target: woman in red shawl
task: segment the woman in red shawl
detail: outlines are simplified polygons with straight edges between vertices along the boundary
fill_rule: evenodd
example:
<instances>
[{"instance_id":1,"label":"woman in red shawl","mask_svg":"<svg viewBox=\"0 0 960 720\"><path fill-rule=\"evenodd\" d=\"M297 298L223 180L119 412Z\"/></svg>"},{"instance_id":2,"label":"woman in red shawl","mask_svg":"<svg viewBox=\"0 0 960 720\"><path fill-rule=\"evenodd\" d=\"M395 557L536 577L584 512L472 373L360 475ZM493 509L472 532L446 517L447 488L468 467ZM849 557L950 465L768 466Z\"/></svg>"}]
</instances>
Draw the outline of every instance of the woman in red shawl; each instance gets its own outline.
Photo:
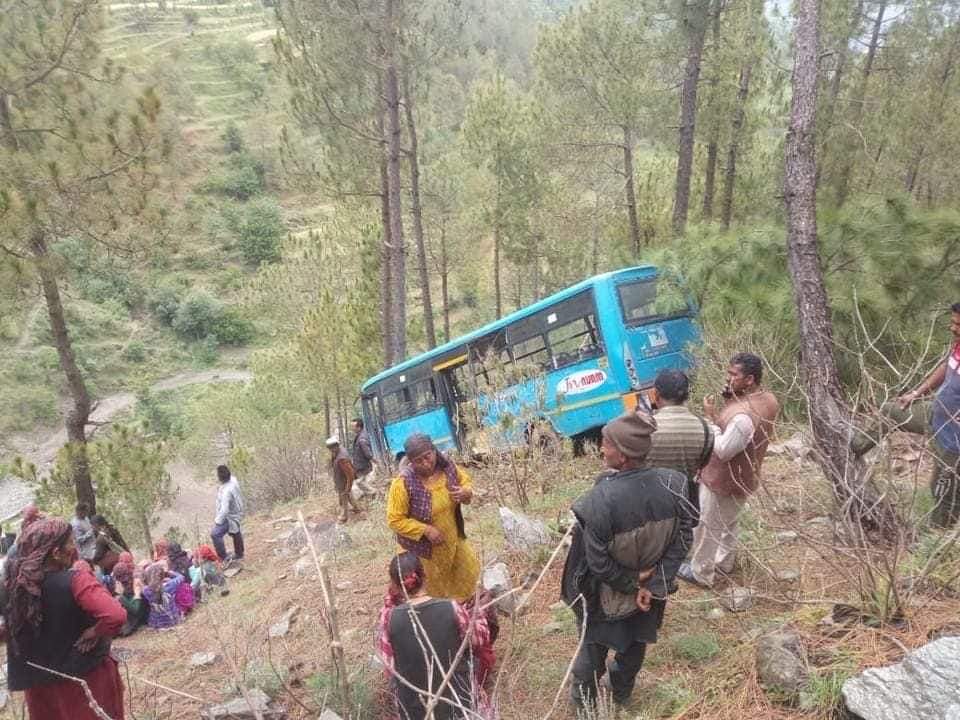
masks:
<instances>
[{"instance_id":1,"label":"woman in red shawl","mask_svg":"<svg viewBox=\"0 0 960 720\"><path fill-rule=\"evenodd\" d=\"M123 608L97 580L84 562L79 563L71 525L60 518L36 519L20 537L18 555L8 572L6 582L8 604L5 610L8 657L8 685L10 690L24 690L30 720L96 720L100 717L91 708L80 684L46 671L51 670L84 680L100 708L114 720L124 720L123 689L116 662L110 657L110 639L118 633L126 618Z\"/></svg>"}]
</instances>

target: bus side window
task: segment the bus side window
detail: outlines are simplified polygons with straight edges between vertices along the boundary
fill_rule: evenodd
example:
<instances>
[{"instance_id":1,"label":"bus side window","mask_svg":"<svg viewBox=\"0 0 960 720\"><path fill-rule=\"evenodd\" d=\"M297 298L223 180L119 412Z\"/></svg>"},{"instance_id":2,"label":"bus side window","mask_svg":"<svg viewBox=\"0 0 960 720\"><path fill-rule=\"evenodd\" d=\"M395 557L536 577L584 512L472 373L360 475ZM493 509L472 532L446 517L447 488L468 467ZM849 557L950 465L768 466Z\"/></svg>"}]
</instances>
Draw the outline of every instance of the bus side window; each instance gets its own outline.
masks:
<instances>
[{"instance_id":1,"label":"bus side window","mask_svg":"<svg viewBox=\"0 0 960 720\"><path fill-rule=\"evenodd\" d=\"M528 368L532 366L540 370L549 370L552 366L549 352L543 335L536 335L512 346L512 352L516 365L520 368Z\"/></svg>"},{"instance_id":2,"label":"bus side window","mask_svg":"<svg viewBox=\"0 0 960 720\"><path fill-rule=\"evenodd\" d=\"M553 363L554 369L559 369L586 359L597 357L603 354L603 348L598 336L594 317L590 315L573 321L552 330L548 334L548 338L553 357Z\"/></svg>"}]
</instances>

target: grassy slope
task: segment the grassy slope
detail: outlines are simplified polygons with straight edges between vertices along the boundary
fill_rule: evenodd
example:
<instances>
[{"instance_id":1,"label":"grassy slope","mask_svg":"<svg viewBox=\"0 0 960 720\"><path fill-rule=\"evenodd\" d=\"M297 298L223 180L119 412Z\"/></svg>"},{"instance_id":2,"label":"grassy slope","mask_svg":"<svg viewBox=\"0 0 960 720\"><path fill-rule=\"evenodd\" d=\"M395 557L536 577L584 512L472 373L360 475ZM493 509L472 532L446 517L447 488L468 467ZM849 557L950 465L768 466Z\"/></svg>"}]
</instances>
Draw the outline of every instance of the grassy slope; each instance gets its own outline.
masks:
<instances>
[{"instance_id":1,"label":"grassy slope","mask_svg":"<svg viewBox=\"0 0 960 720\"><path fill-rule=\"evenodd\" d=\"M651 649L627 717L742 718L830 718L829 705L837 700L840 680L861 667L892 661L925 641L930 632L956 620L957 601L934 595L921 595L901 628L830 627L820 623L834 599L850 600L854 590L841 572L825 565L820 553L832 545L828 530L808 520L822 514L826 498L815 466L774 457L768 465L766 490L753 501L742 526L744 544L735 578L760 593L756 606L747 612L708 619L709 611L720 606L716 595L685 586L670 601L659 643ZM214 703L233 696L230 665L222 659L202 670L187 665L192 652L230 653L249 685L262 687L286 706L292 718L313 718L330 695L330 645L321 623L322 604L316 577L296 578L292 568L299 557L275 555L273 539L292 526L289 519L300 509L308 520L333 517L337 509L331 493L251 518L247 528L247 568L233 581L231 594L203 606L181 626L169 632L145 631L115 644L129 654L126 675L136 717L165 718L195 717L198 703L146 684L144 678ZM499 698L504 719L545 718L578 642L569 613L556 608L563 552L532 596L529 611L514 620L505 620L498 645ZM392 539L384 523L382 501L347 527L353 545L331 558L341 629L353 681L361 697L353 718L377 718L376 689L382 680L370 661ZM755 639L763 632L786 623L796 629L804 640L814 678L813 699L821 705L807 712L775 703L758 685L754 664ZM530 555L504 550L496 499L504 497L513 505L506 467L475 471L478 498L467 517L468 536L487 562L495 557L508 563L515 582L543 566L550 549ZM537 469L529 512L551 523L566 512L571 500L586 489L597 466L595 459ZM288 637L267 641L267 629L293 604L303 608ZM776 581L774 574L787 568L800 571L799 584ZM571 718L564 693L552 718ZM776 532L798 530L800 540L777 541ZM559 621L559 627L545 635L544 625Z\"/></svg>"},{"instance_id":2,"label":"grassy slope","mask_svg":"<svg viewBox=\"0 0 960 720\"><path fill-rule=\"evenodd\" d=\"M199 184L219 161L220 134L228 121L235 121L243 132L252 120L265 124L270 116L261 103L250 102L248 92L211 57L206 47L219 42L249 42L256 46L260 62L272 60L269 37L273 32L273 13L258 2L237 1L209 4L191 0L176 3L165 13L156 12L156 4L122 3L107 4L107 28L102 43L105 54L131 68L146 83L160 80L141 73L148 63L157 63L162 70L180 74L190 87L184 98L167 98L166 106L188 105L177 117L182 129L181 175L177 190L188 191ZM215 362L236 364L237 353L216 357L209 349L184 343L142 309L131 311L118 302L91 302L69 285L64 292L77 352L94 396L131 388L177 372ZM58 424L63 385L54 349L50 346L45 311L40 294L32 292L0 324L0 347L11 358L0 370L0 391L8 400L0 414L0 432L27 432ZM140 263L130 275L147 295L160 283L174 279L188 287L207 287L229 302L250 270L232 253L205 233L206 217L213 212L210 201L192 199L187 192L167 203L178 215L174 241L164 256L163 265ZM185 19L188 14L195 19L192 32Z\"/></svg>"}]
</instances>

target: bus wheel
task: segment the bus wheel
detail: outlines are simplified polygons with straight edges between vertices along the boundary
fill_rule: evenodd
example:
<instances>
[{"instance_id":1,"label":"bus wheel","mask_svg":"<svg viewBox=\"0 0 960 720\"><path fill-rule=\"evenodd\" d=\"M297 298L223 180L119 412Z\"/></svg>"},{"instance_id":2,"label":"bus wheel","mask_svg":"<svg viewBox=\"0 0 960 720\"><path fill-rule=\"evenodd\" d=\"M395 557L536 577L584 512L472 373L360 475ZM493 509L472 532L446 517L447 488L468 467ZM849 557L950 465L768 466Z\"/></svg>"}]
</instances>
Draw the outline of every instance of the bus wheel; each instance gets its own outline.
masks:
<instances>
[{"instance_id":1,"label":"bus wheel","mask_svg":"<svg viewBox=\"0 0 960 720\"><path fill-rule=\"evenodd\" d=\"M547 421L542 420L533 424L529 432L529 442L531 450L541 454L556 455L560 455L562 448L562 441L559 435Z\"/></svg>"}]
</instances>

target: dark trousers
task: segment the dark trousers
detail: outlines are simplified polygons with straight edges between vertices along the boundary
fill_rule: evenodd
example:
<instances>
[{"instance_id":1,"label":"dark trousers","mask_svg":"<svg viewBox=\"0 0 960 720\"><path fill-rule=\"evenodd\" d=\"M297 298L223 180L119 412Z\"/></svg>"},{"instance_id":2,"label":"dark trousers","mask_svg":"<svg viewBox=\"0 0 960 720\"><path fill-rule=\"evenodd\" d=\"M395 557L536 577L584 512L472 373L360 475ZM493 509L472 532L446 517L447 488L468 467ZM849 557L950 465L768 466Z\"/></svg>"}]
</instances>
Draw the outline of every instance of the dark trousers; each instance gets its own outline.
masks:
<instances>
[{"instance_id":1,"label":"dark trousers","mask_svg":"<svg viewBox=\"0 0 960 720\"><path fill-rule=\"evenodd\" d=\"M574 681L571 687L572 699L576 705L581 706L593 704L597 696L597 684L607 671L606 661L609 650L607 646L595 643L584 643L574 661L572 672ZM641 668L644 660L647 643L635 642L624 652L616 652L609 669L609 677L614 703L625 704L632 693L637 675Z\"/></svg>"},{"instance_id":2,"label":"dark trousers","mask_svg":"<svg viewBox=\"0 0 960 720\"><path fill-rule=\"evenodd\" d=\"M223 537L229 534L233 542L234 556L237 559L243 559L244 555L244 544L243 537L241 532L233 533L229 533L227 523L215 524L211 532L211 539L218 557L222 560L226 559L227 553Z\"/></svg>"}]
</instances>

